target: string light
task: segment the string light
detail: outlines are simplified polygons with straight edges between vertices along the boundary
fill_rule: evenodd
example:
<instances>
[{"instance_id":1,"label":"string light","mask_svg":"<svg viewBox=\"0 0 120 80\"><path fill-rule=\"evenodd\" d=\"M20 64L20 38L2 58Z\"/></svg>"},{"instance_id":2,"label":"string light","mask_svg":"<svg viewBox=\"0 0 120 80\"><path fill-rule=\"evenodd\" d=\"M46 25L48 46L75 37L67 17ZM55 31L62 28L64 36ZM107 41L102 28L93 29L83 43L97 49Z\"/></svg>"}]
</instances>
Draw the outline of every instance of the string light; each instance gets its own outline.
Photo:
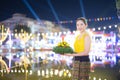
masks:
<instances>
[{"instance_id":1,"label":"string light","mask_svg":"<svg viewBox=\"0 0 120 80\"><path fill-rule=\"evenodd\" d=\"M100 26L99 28L98 26L98 30L101 30Z\"/></svg>"},{"instance_id":2,"label":"string light","mask_svg":"<svg viewBox=\"0 0 120 80\"><path fill-rule=\"evenodd\" d=\"M109 28L113 27L111 26L110 24Z\"/></svg>"},{"instance_id":3,"label":"string light","mask_svg":"<svg viewBox=\"0 0 120 80\"><path fill-rule=\"evenodd\" d=\"M98 31L102 30L102 29L107 31L108 30L112 28L116 28L119 27L115 24L115 25L104 26L102 27L103 26L99 27L94 28L96 27L92 28L88 28L88 30L97 31L98 29ZM63 34L61 33L66 34L70 34L71 33L75 34L77 32L75 30L71 32L71 31L64 32L66 31L62 32L54 32L54 34L52 33L50 33L56 36L59 35L59 36ZM46 35L49 35L49 33L46 33ZM45 36L45 33L40 34L43 35L44 34Z\"/></svg>"},{"instance_id":4,"label":"string light","mask_svg":"<svg viewBox=\"0 0 120 80\"><path fill-rule=\"evenodd\" d=\"M117 25L115 25L115 28L117 28Z\"/></svg>"},{"instance_id":5,"label":"string light","mask_svg":"<svg viewBox=\"0 0 120 80\"><path fill-rule=\"evenodd\" d=\"M106 28L107 27L103 27L104 31Z\"/></svg>"},{"instance_id":6,"label":"string light","mask_svg":"<svg viewBox=\"0 0 120 80\"><path fill-rule=\"evenodd\" d=\"M91 30L95 31L97 29L94 28Z\"/></svg>"},{"instance_id":7,"label":"string light","mask_svg":"<svg viewBox=\"0 0 120 80\"><path fill-rule=\"evenodd\" d=\"M104 18L100 18L88 19L86 20L89 22L96 21L94 22L99 21L97 22L102 21L106 21L116 19L118 17L102 17ZM67 21L63 21L55 22L56 23L65 24L68 23L72 23L76 21L74 20L68 20L70 21L65 20Z\"/></svg>"}]
</instances>

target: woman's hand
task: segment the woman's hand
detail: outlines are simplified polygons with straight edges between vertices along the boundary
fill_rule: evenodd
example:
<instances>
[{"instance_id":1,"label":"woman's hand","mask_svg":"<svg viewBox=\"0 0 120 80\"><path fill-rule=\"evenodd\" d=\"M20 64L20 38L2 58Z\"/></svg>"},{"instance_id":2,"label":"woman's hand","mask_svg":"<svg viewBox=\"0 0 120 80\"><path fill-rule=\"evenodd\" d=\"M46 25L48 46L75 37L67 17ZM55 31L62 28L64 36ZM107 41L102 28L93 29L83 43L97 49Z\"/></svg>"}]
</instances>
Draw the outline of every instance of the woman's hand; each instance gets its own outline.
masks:
<instances>
[{"instance_id":1,"label":"woman's hand","mask_svg":"<svg viewBox=\"0 0 120 80\"><path fill-rule=\"evenodd\" d=\"M66 56L74 56L71 54L63 54Z\"/></svg>"}]
</instances>

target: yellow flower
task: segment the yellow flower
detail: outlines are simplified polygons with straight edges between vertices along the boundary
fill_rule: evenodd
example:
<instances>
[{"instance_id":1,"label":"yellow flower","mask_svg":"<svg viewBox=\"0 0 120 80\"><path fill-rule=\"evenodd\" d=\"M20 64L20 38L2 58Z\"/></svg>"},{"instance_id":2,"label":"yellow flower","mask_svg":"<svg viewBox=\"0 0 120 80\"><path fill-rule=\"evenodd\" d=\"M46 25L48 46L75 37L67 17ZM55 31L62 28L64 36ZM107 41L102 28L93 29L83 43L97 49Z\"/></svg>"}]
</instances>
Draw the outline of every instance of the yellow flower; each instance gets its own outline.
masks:
<instances>
[{"instance_id":1,"label":"yellow flower","mask_svg":"<svg viewBox=\"0 0 120 80\"><path fill-rule=\"evenodd\" d=\"M73 53L73 49L71 48L67 42L63 41L61 42L60 42L56 45L58 46L53 47L53 52L62 54L67 53Z\"/></svg>"}]
</instances>

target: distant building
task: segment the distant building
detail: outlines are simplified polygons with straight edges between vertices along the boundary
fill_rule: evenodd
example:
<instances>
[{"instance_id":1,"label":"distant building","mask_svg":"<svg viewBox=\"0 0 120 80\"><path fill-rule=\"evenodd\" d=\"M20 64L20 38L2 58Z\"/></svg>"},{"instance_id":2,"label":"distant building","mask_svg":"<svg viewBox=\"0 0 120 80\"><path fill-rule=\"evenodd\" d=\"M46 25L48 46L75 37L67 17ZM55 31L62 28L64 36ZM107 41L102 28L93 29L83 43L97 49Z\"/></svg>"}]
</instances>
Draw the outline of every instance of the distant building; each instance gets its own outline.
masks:
<instances>
[{"instance_id":1,"label":"distant building","mask_svg":"<svg viewBox=\"0 0 120 80\"><path fill-rule=\"evenodd\" d=\"M14 13L16 14L13 14L12 18L8 18L8 19L1 22L0 23L0 24L4 24L5 27L9 27L11 31L13 30L16 24L20 24L27 25L30 27L31 27L32 33L40 33L53 32L68 31L70 30L65 28L64 28L61 26L54 23L50 21L45 20L41 20L41 22L38 21L31 18L26 17L26 15L18 13Z\"/></svg>"}]
</instances>

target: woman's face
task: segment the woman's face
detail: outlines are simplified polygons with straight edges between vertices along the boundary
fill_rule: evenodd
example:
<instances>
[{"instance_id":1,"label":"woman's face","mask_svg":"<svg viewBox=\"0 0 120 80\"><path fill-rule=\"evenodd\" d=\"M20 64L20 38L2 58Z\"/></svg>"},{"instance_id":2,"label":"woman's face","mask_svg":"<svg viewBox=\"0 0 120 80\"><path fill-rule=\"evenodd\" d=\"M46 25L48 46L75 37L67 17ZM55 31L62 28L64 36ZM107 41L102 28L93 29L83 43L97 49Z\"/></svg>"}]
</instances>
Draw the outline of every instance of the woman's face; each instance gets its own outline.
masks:
<instances>
[{"instance_id":1,"label":"woman's face","mask_svg":"<svg viewBox=\"0 0 120 80\"><path fill-rule=\"evenodd\" d=\"M82 20L78 20L76 23L77 30L81 32L84 32L87 26L87 24L85 24Z\"/></svg>"}]
</instances>

